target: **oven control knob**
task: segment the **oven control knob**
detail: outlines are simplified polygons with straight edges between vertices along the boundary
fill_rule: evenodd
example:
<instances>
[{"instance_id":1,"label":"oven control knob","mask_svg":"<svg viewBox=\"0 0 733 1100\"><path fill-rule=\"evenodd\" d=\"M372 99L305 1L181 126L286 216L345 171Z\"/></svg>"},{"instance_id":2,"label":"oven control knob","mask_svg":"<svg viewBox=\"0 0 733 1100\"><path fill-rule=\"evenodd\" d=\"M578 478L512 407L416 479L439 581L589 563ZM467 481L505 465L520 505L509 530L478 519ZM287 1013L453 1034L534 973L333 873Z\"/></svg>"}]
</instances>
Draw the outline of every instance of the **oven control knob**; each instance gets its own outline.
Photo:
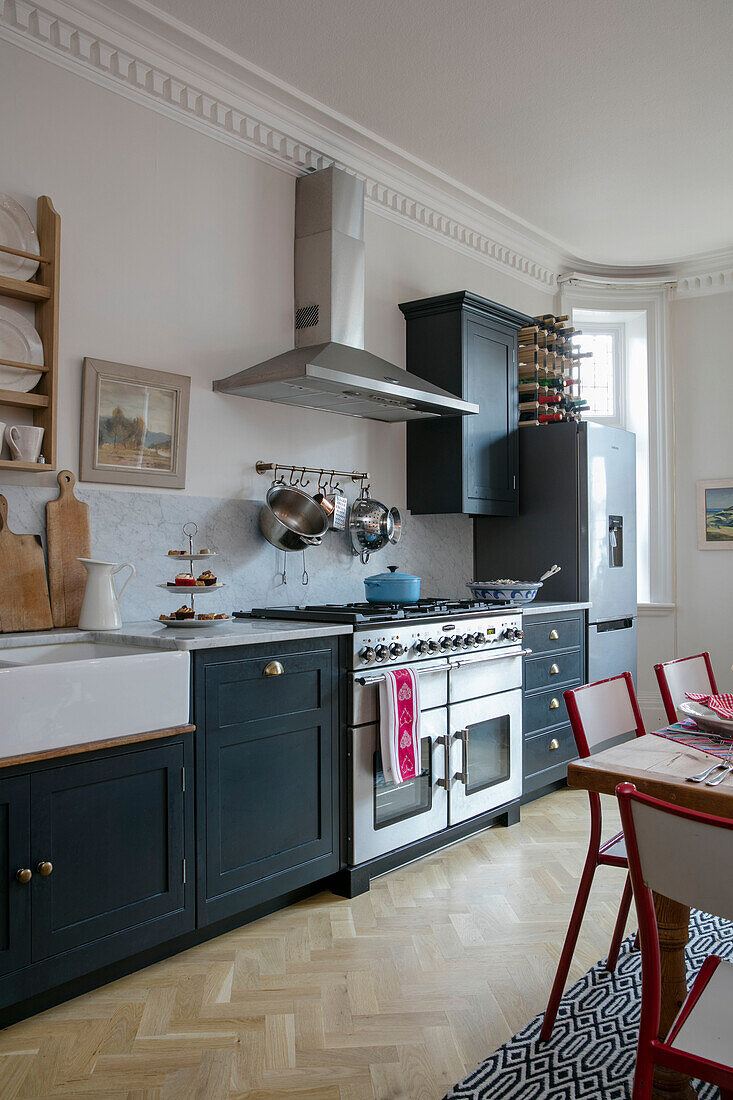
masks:
<instances>
[{"instance_id":1,"label":"oven control knob","mask_svg":"<svg viewBox=\"0 0 733 1100\"><path fill-rule=\"evenodd\" d=\"M384 645L377 645L375 651L375 657L378 662L386 660L389 655L388 648Z\"/></svg>"},{"instance_id":2,"label":"oven control knob","mask_svg":"<svg viewBox=\"0 0 733 1100\"><path fill-rule=\"evenodd\" d=\"M456 635L453 639L453 643L452 644L454 649L458 649L462 648L464 644L464 639L460 636Z\"/></svg>"},{"instance_id":3,"label":"oven control knob","mask_svg":"<svg viewBox=\"0 0 733 1100\"><path fill-rule=\"evenodd\" d=\"M510 627L506 627L502 632L501 636L503 640L510 641L515 640L514 632L514 628Z\"/></svg>"},{"instance_id":4,"label":"oven control knob","mask_svg":"<svg viewBox=\"0 0 733 1100\"><path fill-rule=\"evenodd\" d=\"M476 641L476 637L473 633L469 633L463 636L463 644L465 648L470 648L477 644Z\"/></svg>"},{"instance_id":5,"label":"oven control knob","mask_svg":"<svg viewBox=\"0 0 733 1100\"><path fill-rule=\"evenodd\" d=\"M434 639L429 639L428 644L429 652L434 653L439 651L440 647L438 641Z\"/></svg>"},{"instance_id":6,"label":"oven control knob","mask_svg":"<svg viewBox=\"0 0 733 1100\"><path fill-rule=\"evenodd\" d=\"M359 656L362 661L367 664L372 663L375 659L375 652L373 648L369 646L365 646L359 653Z\"/></svg>"},{"instance_id":7,"label":"oven control knob","mask_svg":"<svg viewBox=\"0 0 733 1100\"><path fill-rule=\"evenodd\" d=\"M395 658L402 656L405 651L405 646L398 642L390 643L389 652L392 657Z\"/></svg>"},{"instance_id":8,"label":"oven control knob","mask_svg":"<svg viewBox=\"0 0 733 1100\"><path fill-rule=\"evenodd\" d=\"M430 643L425 640L419 640L415 643L414 647L416 651L419 655L423 655L427 654L430 650Z\"/></svg>"},{"instance_id":9,"label":"oven control knob","mask_svg":"<svg viewBox=\"0 0 733 1100\"><path fill-rule=\"evenodd\" d=\"M516 628L515 631L515 636L516 640L522 640L524 636L524 631L520 628Z\"/></svg>"},{"instance_id":10,"label":"oven control knob","mask_svg":"<svg viewBox=\"0 0 733 1100\"><path fill-rule=\"evenodd\" d=\"M478 646L485 644L487 640L486 635L482 632L477 632L474 636L474 644Z\"/></svg>"},{"instance_id":11,"label":"oven control knob","mask_svg":"<svg viewBox=\"0 0 733 1100\"><path fill-rule=\"evenodd\" d=\"M445 651L449 650L453 648L453 642L449 636L444 636L440 641L440 648Z\"/></svg>"}]
</instances>

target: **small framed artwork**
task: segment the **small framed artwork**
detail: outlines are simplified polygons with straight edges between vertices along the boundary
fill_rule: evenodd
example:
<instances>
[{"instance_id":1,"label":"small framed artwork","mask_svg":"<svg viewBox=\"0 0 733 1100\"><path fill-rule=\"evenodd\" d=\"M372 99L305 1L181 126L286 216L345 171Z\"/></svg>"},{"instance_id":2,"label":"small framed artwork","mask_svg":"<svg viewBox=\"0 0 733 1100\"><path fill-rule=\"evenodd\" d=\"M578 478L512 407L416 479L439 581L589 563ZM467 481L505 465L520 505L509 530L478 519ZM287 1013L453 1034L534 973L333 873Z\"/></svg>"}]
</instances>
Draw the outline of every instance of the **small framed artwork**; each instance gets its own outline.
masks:
<instances>
[{"instance_id":1,"label":"small framed artwork","mask_svg":"<svg viewBox=\"0 0 733 1100\"><path fill-rule=\"evenodd\" d=\"M80 474L83 481L168 488L185 488L190 386L190 377L90 358L84 358L83 372L80 454Z\"/></svg>"},{"instance_id":2,"label":"small framed artwork","mask_svg":"<svg viewBox=\"0 0 733 1100\"><path fill-rule=\"evenodd\" d=\"M728 479L697 481L698 548L706 550L733 550L733 476Z\"/></svg>"}]
</instances>

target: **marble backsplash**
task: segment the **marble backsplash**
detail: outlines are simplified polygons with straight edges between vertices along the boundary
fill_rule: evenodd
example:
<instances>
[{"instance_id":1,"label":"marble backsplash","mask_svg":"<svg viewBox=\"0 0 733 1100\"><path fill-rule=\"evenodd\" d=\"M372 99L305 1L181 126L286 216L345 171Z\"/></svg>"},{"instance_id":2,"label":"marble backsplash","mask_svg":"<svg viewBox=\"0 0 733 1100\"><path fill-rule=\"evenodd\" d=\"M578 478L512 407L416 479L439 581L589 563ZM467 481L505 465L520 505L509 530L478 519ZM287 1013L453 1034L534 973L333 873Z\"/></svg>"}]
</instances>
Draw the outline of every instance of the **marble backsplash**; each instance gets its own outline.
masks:
<instances>
[{"instance_id":1,"label":"marble backsplash","mask_svg":"<svg viewBox=\"0 0 733 1100\"><path fill-rule=\"evenodd\" d=\"M178 570L166 551L187 546L180 528L191 519L199 525L196 544L218 551L210 566L228 587L201 598L201 609L230 612L255 606L356 601L364 599L363 578L386 570L388 563L422 577L423 596L465 597L465 582L472 577L472 523L468 516L405 516L401 542L374 555L366 567L352 554L346 532L328 532L321 547L307 551L308 586L302 586L303 559L300 553L287 555L287 585L283 585L280 573L285 556L269 545L260 534L257 520L262 501L118 491L77 486L76 495L90 505L92 533L92 556L108 561L131 562L137 570L120 603L124 622L147 620L176 609L176 596L157 590L156 585L173 577ZM45 503L57 495L57 490L0 485L0 490L8 498L9 526L15 532L45 534Z\"/></svg>"}]
</instances>

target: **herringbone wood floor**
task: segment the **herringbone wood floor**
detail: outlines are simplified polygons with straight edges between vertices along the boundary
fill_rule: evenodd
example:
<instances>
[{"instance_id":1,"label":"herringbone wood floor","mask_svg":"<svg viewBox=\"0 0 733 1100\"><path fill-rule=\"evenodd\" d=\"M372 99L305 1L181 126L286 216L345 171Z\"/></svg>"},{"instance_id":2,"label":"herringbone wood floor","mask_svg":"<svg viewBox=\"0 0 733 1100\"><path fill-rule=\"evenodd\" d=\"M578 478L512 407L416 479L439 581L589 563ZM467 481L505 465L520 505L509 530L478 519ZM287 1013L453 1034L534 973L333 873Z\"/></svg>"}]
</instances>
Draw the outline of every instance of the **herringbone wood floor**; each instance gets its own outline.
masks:
<instances>
[{"instance_id":1,"label":"herringbone wood floor","mask_svg":"<svg viewBox=\"0 0 733 1100\"><path fill-rule=\"evenodd\" d=\"M264 1100L434 1100L544 1007L566 928L587 842L587 795L563 790L523 808L521 824L508 829L497 827L373 882L369 893L350 901L324 893L0 1032L0 1097L4 1100L61 1097L89 1100L214 1100L231 1097ZM598 872L571 976L573 981L607 951L624 873L604 867ZM619 822L612 801L606 800L606 833Z\"/></svg>"}]
</instances>

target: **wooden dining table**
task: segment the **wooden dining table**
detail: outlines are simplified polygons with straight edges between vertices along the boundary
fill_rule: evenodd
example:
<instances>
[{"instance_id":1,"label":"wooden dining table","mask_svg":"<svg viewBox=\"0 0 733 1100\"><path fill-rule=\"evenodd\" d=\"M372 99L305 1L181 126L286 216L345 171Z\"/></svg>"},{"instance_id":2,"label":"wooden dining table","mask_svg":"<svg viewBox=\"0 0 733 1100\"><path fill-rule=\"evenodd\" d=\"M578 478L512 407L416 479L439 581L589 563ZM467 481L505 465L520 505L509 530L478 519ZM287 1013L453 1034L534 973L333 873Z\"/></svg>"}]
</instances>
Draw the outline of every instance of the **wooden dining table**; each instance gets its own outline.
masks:
<instances>
[{"instance_id":1,"label":"wooden dining table","mask_svg":"<svg viewBox=\"0 0 733 1100\"><path fill-rule=\"evenodd\" d=\"M570 764L568 771L569 787L613 795L619 782L632 782L640 791L676 805L733 819L733 780L730 772L718 786L687 782L687 778L715 763L713 755L688 747L656 734L651 733L605 749ZM660 945L662 985L660 1039L666 1036L687 994L685 947L689 938L690 908L655 893L654 898ZM694 1100L696 1093L686 1076L662 1067L655 1069L653 1100Z\"/></svg>"}]
</instances>

